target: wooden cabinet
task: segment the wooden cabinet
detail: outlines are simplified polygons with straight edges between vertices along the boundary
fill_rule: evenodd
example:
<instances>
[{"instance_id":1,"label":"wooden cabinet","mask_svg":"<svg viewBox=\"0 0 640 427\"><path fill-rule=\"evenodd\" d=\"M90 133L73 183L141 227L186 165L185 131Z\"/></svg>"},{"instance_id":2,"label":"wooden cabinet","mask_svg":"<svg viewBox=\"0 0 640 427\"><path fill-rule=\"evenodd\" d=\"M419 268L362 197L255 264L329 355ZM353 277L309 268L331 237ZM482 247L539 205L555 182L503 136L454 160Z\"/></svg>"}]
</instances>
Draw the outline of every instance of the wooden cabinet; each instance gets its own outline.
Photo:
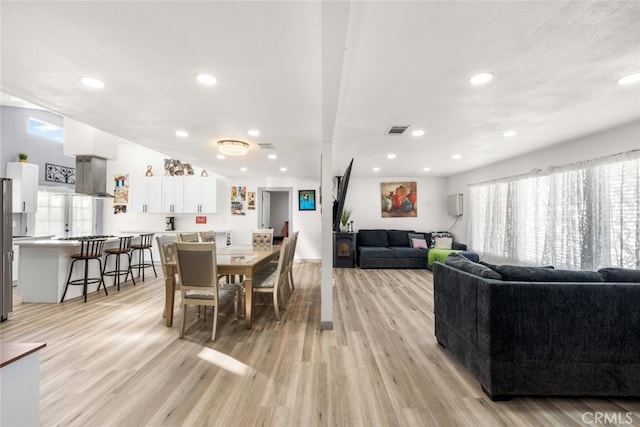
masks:
<instances>
[{"instance_id":1,"label":"wooden cabinet","mask_svg":"<svg viewBox=\"0 0 640 427\"><path fill-rule=\"evenodd\" d=\"M14 162L7 162L7 177L11 179L13 183L12 190L12 211L15 213L33 213L37 211L37 200L38 182L39 168L37 164Z\"/></svg>"},{"instance_id":2,"label":"wooden cabinet","mask_svg":"<svg viewBox=\"0 0 640 427\"><path fill-rule=\"evenodd\" d=\"M185 179L185 202L184 211L188 213L217 213L217 181L215 177L189 177Z\"/></svg>"},{"instance_id":3,"label":"wooden cabinet","mask_svg":"<svg viewBox=\"0 0 640 427\"><path fill-rule=\"evenodd\" d=\"M162 213L162 198L163 194L161 177L137 177L130 179L130 207L132 212L141 213Z\"/></svg>"},{"instance_id":4,"label":"wooden cabinet","mask_svg":"<svg viewBox=\"0 0 640 427\"><path fill-rule=\"evenodd\" d=\"M164 177L162 180L162 213L185 213L185 193L184 189L185 185L185 179L181 177Z\"/></svg>"}]
</instances>

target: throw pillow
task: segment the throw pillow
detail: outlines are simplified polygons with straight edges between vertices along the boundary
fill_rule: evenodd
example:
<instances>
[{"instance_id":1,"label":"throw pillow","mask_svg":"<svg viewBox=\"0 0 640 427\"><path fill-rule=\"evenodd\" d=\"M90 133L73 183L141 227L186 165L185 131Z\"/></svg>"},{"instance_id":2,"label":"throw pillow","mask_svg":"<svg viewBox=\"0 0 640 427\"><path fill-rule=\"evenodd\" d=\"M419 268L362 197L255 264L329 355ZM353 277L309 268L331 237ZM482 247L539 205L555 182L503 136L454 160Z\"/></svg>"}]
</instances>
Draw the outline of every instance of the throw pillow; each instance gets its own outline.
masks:
<instances>
[{"instance_id":1,"label":"throw pillow","mask_svg":"<svg viewBox=\"0 0 640 427\"><path fill-rule=\"evenodd\" d=\"M419 248L426 249L428 248L427 244L426 239L423 239L415 238L411 240L411 247L414 248Z\"/></svg>"},{"instance_id":2,"label":"throw pillow","mask_svg":"<svg viewBox=\"0 0 640 427\"><path fill-rule=\"evenodd\" d=\"M481 264L476 263L457 253L452 253L445 259L445 264L449 266L457 269L480 277L497 280L501 280L502 278L500 274L493 270Z\"/></svg>"},{"instance_id":3,"label":"throw pillow","mask_svg":"<svg viewBox=\"0 0 640 427\"><path fill-rule=\"evenodd\" d=\"M430 233L429 233L431 237L430 247L432 248L435 247L436 239L440 237L452 237L450 233L448 232L432 232Z\"/></svg>"},{"instance_id":4,"label":"throw pillow","mask_svg":"<svg viewBox=\"0 0 640 427\"><path fill-rule=\"evenodd\" d=\"M623 282L640 283L640 270L627 269L621 268L612 268L603 268L597 271L604 277L605 282Z\"/></svg>"},{"instance_id":5,"label":"throw pillow","mask_svg":"<svg viewBox=\"0 0 640 427\"><path fill-rule=\"evenodd\" d=\"M408 241L410 246L413 247L413 239L425 239L426 241L425 235L422 233L409 233L407 234L408 238Z\"/></svg>"},{"instance_id":6,"label":"throw pillow","mask_svg":"<svg viewBox=\"0 0 640 427\"><path fill-rule=\"evenodd\" d=\"M603 277L598 273L590 271L568 270L558 270L541 267L530 267L507 265L500 265L495 269L505 281L549 282L604 282Z\"/></svg>"},{"instance_id":7,"label":"throw pillow","mask_svg":"<svg viewBox=\"0 0 640 427\"><path fill-rule=\"evenodd\" d=\"M446 249L451 250L452 248L452 238L450 237L436 237L435 242L435 248L440 249Z\"/></svg>"}]
</instances>

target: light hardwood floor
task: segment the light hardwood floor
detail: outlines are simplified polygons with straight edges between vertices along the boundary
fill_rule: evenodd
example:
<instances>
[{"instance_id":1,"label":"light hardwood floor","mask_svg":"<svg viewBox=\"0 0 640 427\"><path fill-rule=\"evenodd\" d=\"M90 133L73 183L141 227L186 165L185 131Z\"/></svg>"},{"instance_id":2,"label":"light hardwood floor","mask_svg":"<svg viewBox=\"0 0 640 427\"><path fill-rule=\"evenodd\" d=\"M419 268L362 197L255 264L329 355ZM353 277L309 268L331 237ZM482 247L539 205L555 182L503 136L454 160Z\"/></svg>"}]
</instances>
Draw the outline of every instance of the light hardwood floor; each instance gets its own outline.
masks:
<instances>
[{"instance_id":1,"label":"light hardwood floor","mask_svg":"<svg viewBox=\"0 0 640 427\"><path fill-rule=\"evenodd\" d=\"M176 320L172 328L166 328L161 317L164 287L162 278L122 286L121 292L91 293L85 305L80 298L60 304L23 304L16 300L13 317L0 324L1 342L47 342L47 347L41 353L41 389L40 416L42 425L103 426L187 425L226 426L562 426L594 425L594 412L617 418L620 425L640 425L640 401L633 399L519 398L506 402L491 402L482 392L477 382L434 340L432 273L424 270L379 270L335 269L334 308L334 331L319 331L320 271L318 263L295 263L296 289L280 322L276 321L267 297L255 310L253 328L247 331L241 322L233 322L231 304L220 315L216 343L208 342L211 319L193 320L182 340L177 339L180 309L176 302Z\"/></svg>"}]
</instances>

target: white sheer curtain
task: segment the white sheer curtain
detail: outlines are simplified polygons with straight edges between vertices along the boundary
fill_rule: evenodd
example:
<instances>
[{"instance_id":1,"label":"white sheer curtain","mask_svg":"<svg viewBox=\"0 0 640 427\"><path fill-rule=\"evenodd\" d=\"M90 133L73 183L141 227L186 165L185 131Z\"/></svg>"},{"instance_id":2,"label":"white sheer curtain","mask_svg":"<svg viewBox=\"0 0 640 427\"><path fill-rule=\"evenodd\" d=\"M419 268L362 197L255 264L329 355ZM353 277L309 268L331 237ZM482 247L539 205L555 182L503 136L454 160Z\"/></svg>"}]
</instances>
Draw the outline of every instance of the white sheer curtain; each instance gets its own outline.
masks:
<instances>
[{"instance_id":1,"label":"white sheer curtain","mask_svg":"<svg viewBox=\"0 0 640 427\"><path fill-rule=\"evenodd\" d=\"M469 247L480 253L483 259L495 262L536 265L552 264L558 268L593 270L608 266L640 268L640 150L555 169L544 174L529 175L470 186Z\"/></svg>"}]
</instances>

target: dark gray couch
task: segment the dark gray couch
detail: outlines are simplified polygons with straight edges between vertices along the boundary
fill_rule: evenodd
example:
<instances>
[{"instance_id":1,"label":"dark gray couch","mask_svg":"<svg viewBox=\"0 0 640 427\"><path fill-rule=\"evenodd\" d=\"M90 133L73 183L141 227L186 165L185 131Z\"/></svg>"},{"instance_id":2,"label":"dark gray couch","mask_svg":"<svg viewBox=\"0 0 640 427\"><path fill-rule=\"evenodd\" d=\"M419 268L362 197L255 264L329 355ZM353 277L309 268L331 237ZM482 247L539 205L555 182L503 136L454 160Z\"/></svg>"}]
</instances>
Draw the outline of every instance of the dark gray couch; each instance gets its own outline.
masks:
<instances>
[{"instance_id":1,"label":"dark gray couch","mask_svg":"<svg viewBox=\"0 0 640 427\"><path fill-rule=\"evenodd\" d=\"M432 233L418 232L410 230L362 229L358 231L356 241L356 254L359 267L364 269L371 268L427 268L427 259L428 249L411 248L409 234L415 234L422 235L428 243L432 242ZM453 249L466 250L466 245L453 242Z\"/></svg>"},{"instance_id":2,"label":"dark gray couch","mask_svg":"<svg viewBox=\"0 0 640 427\"><path fill-rule=\"evenodd\" d=\"M451 254L445 264L437 263L433 267L434 290L435 333L438 343L445 348L471 372L491 399L500 400L517 395L620 396L640 397L640 282L640 270L603 269L598 272L574 271L506 266L496 266L492 269Z\"/></svg>"}]
</instances>

